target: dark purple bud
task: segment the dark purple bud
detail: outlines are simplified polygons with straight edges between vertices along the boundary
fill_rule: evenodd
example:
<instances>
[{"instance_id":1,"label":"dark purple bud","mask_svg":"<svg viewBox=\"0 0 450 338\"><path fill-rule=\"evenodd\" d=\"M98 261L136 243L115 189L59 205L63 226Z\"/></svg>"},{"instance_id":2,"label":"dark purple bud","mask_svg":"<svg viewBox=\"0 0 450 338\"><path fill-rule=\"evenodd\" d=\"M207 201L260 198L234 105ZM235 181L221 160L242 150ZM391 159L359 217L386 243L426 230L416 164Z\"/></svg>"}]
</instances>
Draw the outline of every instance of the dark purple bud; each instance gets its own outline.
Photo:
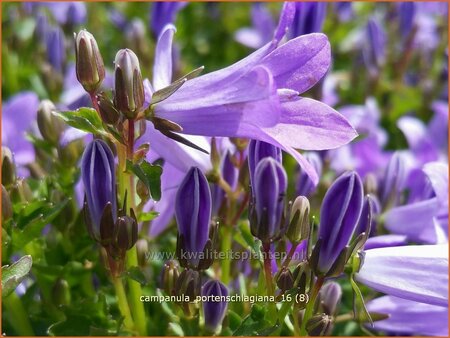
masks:
<instances>
[{"instance_id":1,"label":"dark purple bud","mask_svg":"<svg viewBox=\"0 0 450 338\"><path fill-rule=\"evenodd\" d=\"M212 208L211 201L211 194L208 182L205 176L200 169L196 167L192 167L189 171L180 185L176 196L175 207L175 212L179 235L179 256L180 262L186 261L187 265L193 268L198 268L201 257L209 240L210 225Z\"/></svg>"},{"instance_id":2,"label":"dark purple bud","mask_svg":"<svg viewBox=\"0 0 450 338\"><path fill-rule=\"evenodd\" d=\"M112 152L108 145L102 140L98 139L94 139L86 148L83 154L81 162L81 175L85 189L86 200L92 225L92 233L95 238L99 238L100 232L100 224L103 212L108 203L110 203L112 216L115 222L117 210L115 174L114 157Z\"/></svg>"},{"instance_id":3,"label":"dark purple bud","mask_svg":"<svg viewBox=\"0 0 450 338\"><path fill-rule=\"evenodd\" d=\"M175 287L175 294L179 296L184 296L189 297L189 300L192 301L198 296L200 295L201 284L200 283L200 276L198 272L194 270L188 269L184 269L176 280Z\"/></svg>"},{"instance_id":4,"label":"dark purple bud","mask_svg":"<svg viewBox=\"0 0 450 338\"><path fill-rule=\"evenodd\" d=\"M13 184L16 180L16 169L15 164L14 157L11 151L8 147L4 146L2 146L2 184L6 186L7 187Z\"/></svg>"},{"instance_id":5,"label":"dark purple bud","mask_svg":"<svg viewBox=\"0 0 450 338\"><path fill-rule=\"evenodd\" d=\"M379 202L376 196L370 195L366 195L364 199L363 206L360 218L357 227L355 231L355 236L365 233L373 236L376 232L375 225L376 225L375 221L375 217L380 213L381 209Z\"/></svg>"},{"instance_id":6,"label":"dark purple bud","mask_svg":"<svg viewBox=\"0 0 450 338\"><path fill-rule=\"evenodd\" d=\"M333 321L332 317L325 314L319 314L310 318L306 324L306 329L308 333L309 336L326 336L330 334L333 326Z\"/></svg>"},{"instance_id":7,"label":"dark purple bud","mask_svg":"<svg viewBox=\"0 0 450 338\"><path fill-rule=\"evenodd\" d=\"M380 67L384 64L385 58L385 52L386 38L385 33L381 25L377 21L370 19L366 27L366 36L365 43L363 47L363 55L365 63L368 69L373 75L377 74Z\"/></svg>"},{"instance_id":8,"label":"dark purple bud","mask_svg":"<svg viewBox=\"0 0 450 338\"><path fill-rule=\"evenodd\" d=\"M113 125L118 121L120 117L120 113L115 108L113 103L107 96L102 93L102 94L97 95L98 104L99 108L100 115L102 119L106 124L110 124Z\"/></svg>"},{"instance_id":9,"label":"dark purple bud","mask_svg":"<svg viewBox=\"0 0 450 338\"><path fill-rule=\"evenodd\" d=\"M224 180L229 184L232 189L234 189L237 183L238 174L238 170L232 162L231 157L232 156L230 152L227 152L222 162L221 169L221 173ZM211 188L213 206L212 211L213 215L217 215L223 202L225 196L225 192L219 185L215 184Z\"/></svg>"},{"instance_id":10,"label":"dark purple bud","mask_svg":"<svg viewBox=\"0 0 450 338\"><path fill-rule=\"evenodd\" d=\"M284 293L284 291L292 289L294 284L294 278L292 273L289 269L285 268L283 268L279 273L277 276L277 280L276 281L278 288L280 288Z\"/></svg>"},{"instance_id":11,"label":"dark purple bud","mask_svg":"<svg viewBox=\"0 0 450 338\"><path fill-rule=\"evenodd\" d=\"M398 203L399 193L404 187L406 176L405 159L401 153L395 152L392 156L385 171L383 179L381 185L379 193L381 203L384 209L390 206L396 205Z\"/></svg>"},{"instance_id":12,"label":"dark purple bud","mask_svg":"<svg viewBox=\"0 0 450 338\"><path fill-rule=\"evenodd\" d=\"M6 221L10 219L13 215L13 209L10 197L6 189L2 184L1 186L2 190L1 209L2 217L2 221Z\"/></svg>"},{"instance_id":13,"label":"dark purple bud","mask_svg":"<svg viewBox=\"0 0 450 338\"><path fill-rule=\"evenodd\" d=\"M128 119L134 119L139 112L143 105L145 98L143 82L138 58L132 50L128 49L122 49L116 54L115 61L115 105L119 111L121 111Z\"/></svg>"},{"instance_id":14,"label":"dark purple bud","mask_svg":"<svg viewBox=\"0 0 450 338\"><path fill-rule=\"evenodd\" d=\"M407 1L409 2L401 2L398 4L399 18L399 25L400 31L403 37L404 38L408 37L413 27L416 11L416 4L413 2Z\"/></svg>"},{"instance_id":15,"label":"dark purple bud","mask_svg":"<svg viewBox=\"0 0 450 338\"><path fill-rule=\"evenodd\" d=\"M347 172L340 176L331 186L326 193L322 203L318 238L320 247L317 265L316 267L318 272L324 274L328 273L339 257L348 244L354 232L361 214L363 199L363 189L361 180L359 176L356 172Z\"/></svg>"},{"instance_id":16,"label":"dark purple bud","mask_svg":"<svg viewBox=\"0 0 450 338\"><path fill-rule=\"evenodd\" d=\"M131 249L135 244L138 238L138 228L136 220L134 217L126 216L122 216L117 219L117 221L115 225L116 229L116 239L115 243L116 247L122 251L126 251Z\"/></svg>"},{"instance_id":17,"label":"dark purple bud","mask_svg":"<svg viewBox=\"0 0 450 338\"><path fill-rule=\"evenodd\" d=\"M297 194L303 196L309 196L315 192L316 187L306 172L300 167L298 177L296 185L297 190ZM317 173L318 177L320 177L322 172L322 161L320 157L317 153L313 152L309 152L303 155L306 159L313 167Z\"/></svg>"},{"instance_id":18,"label":"dark purple bud","mask_svg":"<svg viewBox=\"0 0 450 338\"><path fill-rule=\"evenodd\" d=\"M47 28L46 35L46 43L47 57L48 61L57 72L62 73L66 57L65 49L65 45L64 34L60 27L59 26L55 27Z\"/></svg>"},{"instance_id":19,"label":"dark purple bud","mask_svg":"<svg viewBox=\"0 0 450 338\"><path fill-rule=\"evenodd\" d=\"M63 120L52 113L56 110L54 105L51 101L47 100L43 100L40 104L38 108L37 117L37 122L39 130L43 138L48 141L53 143L57 143L59 139L61 134L65 128L65 124Z\"/></svg>"},{"instance_id":20,"label":"dark purple bud","mask_svg":"<svg viewBox=\"0 0 450 338\"><path fill-rule=\"evenodd\" d=\"M310 229L311 225L309 220L310 206L309 200L304 196L298 196L292 205L290 215L290 222L287 229L286 234L287 238L293 243L299 243L303 240L309 238Z\"/></svg>"},{"instance_id":21,"label":"dark purple bud","mask_svg":"<svg viewBox=\"0 0 450 338\"><path fill-rule=\"evenodd\" d=\"M319 294L322 308L325 313L330 316L334 316L336 312L337 306L339 305L342 295L342 291L341 287L338 283L334 282L327 282L321 289Z\"/></svg>"},{"instance_id":22,"label":"dark purple bud","mask_svg":"<svg viewBox=\"0 0 450 338\"><path fill-rule=\"evenodd\" d=\"M250 177L250 183L253 187L253 183L255 171L258 164L263 158L270 157L281 163L282 159L282 154L281 149L270 144L262 141L252 140L249 145L248 154L248 158Z\"/></svg>"},{"instance_id":23,"label":"dark purple bud","mask_svg":"<svg viewBox=\"0 0 450 338\"><path fill-rule=\"evenodd\" d=\"M105 70L103 60L99 50L95 39L92 34L85 30L81 30L78 34L74 34L75 41L76 61L76 72L77 78L87 92L92 93L96 91L100 86L105 76Z\"/></svg>"},{"instance_id":24,"label":"dark purple bud","mask_svg":"<svg viewBox=\"0 0 450 338\"><path fill-rule=\"evenodd\" d=\"M306 34L317 32L321 32L326 12L326 3L320 2L297 2L296 5L296 11L294 19L292 26L292 35L295 37Z\"/></svg>"},{"instance_id":25,"label":"dark purple bud","mask_svg":"<svg viewBox=\"0 0 450 338\"><path fill-rule=\"evenodd\" d=\"M212 300L205 299L207 300L203 302L203 309L205 321L205 327L212 332L217 332L224 318L226 311L228 303L222 298L226 298L228 295L228 290L226 286L219 281L215 280L209 280L203 285L202 290L202 297L208 297Z\"/></svg>"},{"instance_id":26,"label":"dark purple bud","mask_svg":"<svg viewBox=\"0 0 450 338\"><path fill-rule=\"evenodd\" d=\"M252 198L249 215L252 234L264 243L270 242L276 238L281 234L282 226L284 215L284 198L287 188L287 176L285 171L281 164L271 157L266 157L259 162L256 168L254 178L254 185L252 188Z\"/></svg>"}]
</instances>

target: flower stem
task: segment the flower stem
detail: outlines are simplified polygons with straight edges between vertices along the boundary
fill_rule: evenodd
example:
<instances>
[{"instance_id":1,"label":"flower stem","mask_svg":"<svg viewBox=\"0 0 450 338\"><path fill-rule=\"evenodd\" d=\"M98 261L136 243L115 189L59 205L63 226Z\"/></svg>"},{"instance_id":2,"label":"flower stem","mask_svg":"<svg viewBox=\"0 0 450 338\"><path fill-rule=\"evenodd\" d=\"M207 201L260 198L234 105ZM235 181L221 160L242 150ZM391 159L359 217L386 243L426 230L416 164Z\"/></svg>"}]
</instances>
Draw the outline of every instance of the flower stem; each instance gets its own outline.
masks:
<instances>
[{"instance_id":1,"label":"flower stem","mask_svg":"<svg viewBox=\"0 0 450 338\"><path fill-rule=\"evenodd\" d=\"M221 276L222 282L226 285L228 285L230 281L230 273L231 261L228 254L231 249L232 243L232 227L226 224L223 226L222 249L222 251L225 255L224 259L222 259L221 264Z\"/></svg>"},{"instance_id":2,"label":"flower stem","mask_svg":"<svg viewBox=\"0 0 450 338\"><path fill-rule=\"evenodd\" d=\"M286 257L283 263L282 264L281 269L286 268L289 264L292 259L293 256L298 245L299 244L292 244L291 248Z\"/></svg>"},{"instance_id":3,"label":"flower stem","mask_svg":"<svg viewBox=\"0 0 450 338\"><path fill-rule=\"evenodd\" d=\"M306 336L307 334L306 328L306 324L313 314L313 312L317 296L324 282L324 277L318 277L313 287L309 301L306 307L304 317L301 324L300 332L300 336Z\"/></svg>"},{"instance_id":4,"label":"flower stem","mask_svg":"<svg viewBox=\"0 0 450 338\"><path fill-rule=\"evenodd\" d=\"M271 266L270 253L270 243L264 243L263 246L264 269L267 291L267 295L270 296L274 295L274 287L273 283Z\"/></svg>"},{"instance_id":5,"label":"flower stem","mask_svg":"<svg viewBox=\"0 0 450 338\"><path fill-rule=\"evenodd\" d=\"M34 332L30 323L28 315L24 308L21 300L15 292L12 292L11 294L2 300L3 309L8 315L10 324L19 336L34 336Z\"/></svg>"},{"instance_id":6,"label":"flower stem","mask_svg":"<svg viewBox=\"0 0 450 338\"><path fill-rule=\"evenodd\" d=\"M124 323L126 327L127 328L131 330L134 328L134 325L129 306L127 300L125 290L123 286L121 278L117 278L113 277L113 283L115 290L118 302L118 306L121 313L124 318Z\"/></svg>"}]
</instances>

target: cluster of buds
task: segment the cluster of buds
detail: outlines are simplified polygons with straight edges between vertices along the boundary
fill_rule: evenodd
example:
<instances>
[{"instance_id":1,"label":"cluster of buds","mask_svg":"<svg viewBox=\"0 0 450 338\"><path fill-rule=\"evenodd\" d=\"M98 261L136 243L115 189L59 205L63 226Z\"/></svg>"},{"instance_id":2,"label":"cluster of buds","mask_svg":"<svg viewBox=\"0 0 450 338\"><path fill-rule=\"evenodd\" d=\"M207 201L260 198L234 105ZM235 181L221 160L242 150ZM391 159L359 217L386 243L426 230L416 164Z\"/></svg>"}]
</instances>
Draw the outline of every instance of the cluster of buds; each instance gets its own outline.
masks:
<instances>
[{"instance_id":1,"label":"cluster of buds","mask_svg":"<svg viewBox=\"0 0 450 338\"><path fill-rule=\"evenodd\" d=\"M137 221L132 208L129 216L126 215L126 206L118 211L116 194L115 177L114 156L108 145L103 141L99 139L94 139L86 148L82 158L81 167L81 173L86 192L84 206L84 210L85 220L89 234L96 241L103 246L106 252L109 268L113 276L118 276L122 271L126 251L130 249L135 245L138 236Z\"/></svg>"}]
</instances>

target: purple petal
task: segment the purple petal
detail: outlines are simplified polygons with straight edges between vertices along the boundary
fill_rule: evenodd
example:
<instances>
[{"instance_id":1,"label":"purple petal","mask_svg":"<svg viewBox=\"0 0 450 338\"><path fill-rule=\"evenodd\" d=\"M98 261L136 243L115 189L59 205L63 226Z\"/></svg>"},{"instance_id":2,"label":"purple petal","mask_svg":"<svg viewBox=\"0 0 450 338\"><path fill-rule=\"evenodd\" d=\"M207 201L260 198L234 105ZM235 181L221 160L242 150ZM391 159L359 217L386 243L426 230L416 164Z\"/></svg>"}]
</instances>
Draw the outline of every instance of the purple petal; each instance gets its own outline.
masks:
<instances>
[{"instance_id":1,"label":"purple petal","mask_svg":"<svg viewBox=\"0 0 450 338\"><path fill-rule=\"evenodd\" d=\"M449 195L448 182L448 164L443 163L439 162L433 162L425 165L423 170L428 177L430 181L434 191L439 201L442 205L442 209L448 209L448 199Z\"/></svg>"},{"instance_id":2,"label":"purple petal","mask_svg":"<svg viewBox=\"0 0 450 338\"><path fill-rule=\"evenodd\" d=\"M256 49L259 48L264 45L268 41L264 41L263 37L260 33L260 32L255 29L251 28L242 28L235 32L234 37L235 40L245 46Z\"/></svg>"},{"instance_id":3,"label":"purple petal","mask_svg":"<svg viewBox=\"0 0 450 338\"><path fill-rule=\"evenodd\" d=\"M281 10L279 21L273 38L276 41L280 41L286 33L288 29L291 25L295 15L295 2L290 2L286 1L286 3L285 1Z\"/></svg>"},{"instance_id":4,"label":"purple petal","mask_svg":"<svg viewBox=\"0 0 450 338\"><path fill-rule=\"evenodd\" d=\"M159 90L171 84L172 78L172 46L173 36L177 29L171 24L167 24L163 29L159 37L155 50L155 57L153 69L153 85L155 90Z\"/></svg>"},{"instance_id":5,"label":"purple petal","mask_svg":"<svg viewBox=\"0 0 450 338\"><path fill-rule=\"evenodd\" d=\"M402 246L407 244L407 236L401 235L397 235L387 234L389 235L385 235L370 237L365 244L364 248L367 250L371 249L389 247Z\"/></svg>"},{"instance_id":6,"label":"purple petal","mask_svg":"<svg viewBox=\"0 0 450 338\"><path fill-rule=\"evenodd\" d=\"M330 107L318 101L307 98L299 98L292 101L282 103L281 115L280 120L277 125L263 129L269 134L275 137L284 144L292 147L307 150L314 150L333 149L348 143L358 135L348 121L340 114Z\"/></svg>"},{"instance_id":7,"label":"purple petal","mask_svg":"<svg viewBox=\"0 0 450 338\"><path fill-rule=\"evenodd\" d=\"M365 260L360 272L356 274L356 280L378 291L386 294L424 303L441 306L448 306L448 244L441 245L425 245L394 247L373 249L365 251Z\"/></svg>"},{"instance_id":8,"label":"purple petal","mask_svg":"<svg viewBox=\"0 0 450 338\"><path fill-rule=\"evenodd\" d=\"M272 73L278 88L286 88L293 89L301 93L305 92L320 80L328 70L330 65L331 59L330 45L326 35L319 33L313 33L296 38L289 41L276 49L264 58L261 64L266 66Z\"/></svg>"},{"instance_id":9,"label":"purple petal","mask_svg":"<svg viewBox=\"0 0 450 338\"><path fill-rule=\"evenodd\" d=\"M273 20L272 16L270 12L267 8L265 4L260 3L256 3L252 5L251 13L252 23L254 27L259 33L262 39L262 44L269 42L275 29L275 24Z\"/></svg>"}]
</instances>

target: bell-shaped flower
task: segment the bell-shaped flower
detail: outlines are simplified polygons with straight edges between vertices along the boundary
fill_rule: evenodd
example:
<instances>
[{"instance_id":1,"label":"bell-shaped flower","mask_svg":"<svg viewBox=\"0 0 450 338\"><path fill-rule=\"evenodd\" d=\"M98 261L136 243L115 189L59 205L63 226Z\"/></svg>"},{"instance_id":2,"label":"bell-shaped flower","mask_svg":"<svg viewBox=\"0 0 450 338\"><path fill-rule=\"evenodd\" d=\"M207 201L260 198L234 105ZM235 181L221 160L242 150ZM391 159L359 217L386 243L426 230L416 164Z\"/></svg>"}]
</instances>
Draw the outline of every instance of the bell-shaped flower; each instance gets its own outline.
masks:
<instances>
[{"instance_id":1,"label":"bell-shaped flower","mask_svg":"<svg viewBox=\"0 0 450 338\"><path fill-rule=\"evenodd\" d=\"M201 293L202 297L210 297L211 299L206 298L206 300L203 304L203 312L205 320L205 327L212 332L216 332L219 328L225 316L228 304L226 298L228 295L228 289L224 284L217 280L209 280L203 285ZM217 300L213 298L218 297Z\"/></svg>"}]
</instances>

